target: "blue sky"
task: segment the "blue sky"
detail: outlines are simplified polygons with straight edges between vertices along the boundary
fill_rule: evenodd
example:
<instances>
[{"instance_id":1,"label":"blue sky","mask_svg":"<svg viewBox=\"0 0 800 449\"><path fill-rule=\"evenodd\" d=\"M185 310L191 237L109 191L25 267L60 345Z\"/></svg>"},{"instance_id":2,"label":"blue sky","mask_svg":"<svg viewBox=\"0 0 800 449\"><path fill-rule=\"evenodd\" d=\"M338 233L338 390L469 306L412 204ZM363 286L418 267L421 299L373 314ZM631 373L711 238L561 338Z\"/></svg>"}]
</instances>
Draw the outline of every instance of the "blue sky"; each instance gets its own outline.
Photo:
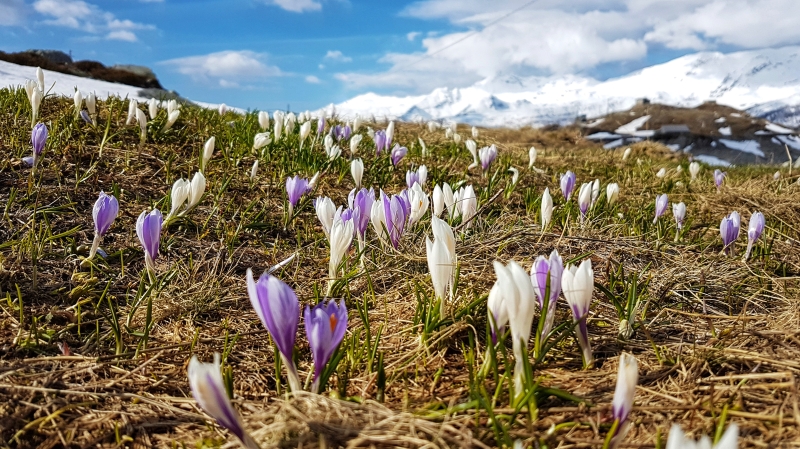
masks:
<instances>
[{"instance_id":1,"label":"blue sky","mask_svg":"<svg viewBox=\"0 0 800 449\"><path fill-rule=\"evenodd\" d=\"M674 0L421 0L415 1L357 0L0 0L0 50L9 51L43 48L71 51L75 59L96 59L106 64L129 63L152 67L165 87L178 91L187 98L242 107L273 110L291 105L294 110L313 109L367 92L402 95L426 93L437 87L464 87L484 78L509 74L525 76L558 76L573 74L604 79L700 50L729 51L800 43L800 29L793 18L800 16L800 3L793 0Z\"/></svg>"}]
</instances>

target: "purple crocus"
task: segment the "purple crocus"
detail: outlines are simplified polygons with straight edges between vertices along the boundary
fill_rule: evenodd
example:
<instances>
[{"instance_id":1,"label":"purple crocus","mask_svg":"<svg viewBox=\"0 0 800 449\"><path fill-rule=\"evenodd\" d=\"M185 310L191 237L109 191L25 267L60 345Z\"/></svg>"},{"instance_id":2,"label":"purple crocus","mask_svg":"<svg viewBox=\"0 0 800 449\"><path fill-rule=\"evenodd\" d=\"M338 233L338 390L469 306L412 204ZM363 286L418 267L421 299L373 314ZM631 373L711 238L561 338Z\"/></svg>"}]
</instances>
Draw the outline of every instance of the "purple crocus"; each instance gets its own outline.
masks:
<instances>
[{"instance_id":1,"label":"purple crocus","mask_svg":"<svg viewBox=\"0 0 800 449\"><path fill-rule=\"evenodd\" d=\"M301 385L293 359L293 355L299 319L299 303L296 295L292 288L278 278L266 273L262 274L257 282L254 279L252 270L248 269L246 274L248 295L252 305L262 323L269 333L278 349L283 363L287 368L290 387L292 391L301 391Z\"/></svg>"},{"instance_id":2,"label":"purple crocus","mask_svg":"<svg viewBox=\"0 0 800 449\"><path fill-rule=\"evenodd\" d=\"M313 308L307 305L304 315L306 332L314 363L314 378L312 386L312 392L318 393L322 373L325 366L344 337L347 327L348 316L344 299L338 304L332 300L327 303L321 303Z\"/></svg>"},{"instance_id":3,"label":"purple crocus","mask_svg":"<svg viewBox=\"0 0 800 449\"><path fill-rule=\"evenodd\" d=\"M221 356L215 352L214 357L214 363L201 363L196 356L192 356L188 369L188 377L193 397L200 407L223 427L227 429L237 437L246 449L257 449L258 445L245 430L240 416L234 408L227 394L221 372L220 367Z\"/></svg>"},{"instance_id":4,"label":"purple crocus","mask_svg":"<svg viewBox=\"0 0 800 449\"><path fill-rule=\"evenodd\" d=\"M541 336L542 339L548 335L553 324L557 300L561 292L561 287L562 277L564 269L563 262L557 250L553 250L548 259L544 256L538 256L531 269L531 279L540 309L541 311L545 306L544 301L547 296L548 302L544 324ZM546 294L549 288L549 295Z\"/></svg>"},{"instance_id":5,"label":"purple crocus","mask_svg":"<svg viewBox=\"0 0 800 449\"><path fill-rule=\"evenodd\" d=\"M301 197L309 191L309 181L304 178L300 178L298 174L293 177L295 178L287 177L286 182L286 188L289 204L289 218L291 219L294 207L298 204Z\"/></svg>"},{"instance_id":6,"label":"purple crocus","mask_svg":"<svg viewBox=\"0 0 800 449\"><path fill-rule=\"evenodd\" d=\"M387 140L386 135L384 131L379 130L374 133L373 138L376 148L376 155L378 155L383 151L387 149Z\"/></svg>"},{"instance_id":7,"label":"purple crocus","mask_svg":"<svg viewBox=\"0 0 800 449\"><path fill-rule=\"evenodd\" d=\"M80 111L80 117L87 123L91 125L93 125L93 122L87 110L84 109Z\"/></svg>"},{"instance_id":8,"label":"purple crocus","mask_svg":"<svg viewBox=\"0 0 800 449\"><path fill-rule=\"evenodd\" d=\"M718 193L721 189L721 187L726 176L726 173L721 171L720 169L715 169L714 174L714 180Z\"/></svg>"},{"instance_id":9,"label":"purple crocus","mask_svg":"<svg viewBox=\"0 0 800 449\"><path fill-rule=\"evenodd\" d=\"M381 191L381 200L383 205L386 229L389 235L389 239L394 249L398 248L400 239L404 231L408 214L406 211L411 209L409 204L406 208L406 202L401 195L394 195L390 197Z\"/></svg>"},{"instance_id":10,"label":"purple crocus","mask_svg":"<svg viewBox=\"0 0 800 449\"><path fill-rule=\"evenodd\" d=\"M48 135L48 130L45 124L41 123L37 123L32 130L31 137L31 142L33 149L33 155L29 157L23 157L23 162L32 167L36 166L45 146Z\"/></svg>"},{"instance_id":11,"label":"purple crocus","mask_svg":"<svg viewBox=\"0 0 800 449\"><path fill-rule=\"evenodd\" d=\"M720 229L720 233L724 246L723 251L732 255L734 251L733 244L739 235L740 227L740 215L735 211L730 214L721 220Z\"/></svg>"},{"instance_id":12,"label":"purple crocus","mask_svg":"<svg viewBox=\"0 0 800 449\"><path fill-rule=\"evenodd\" d=\"M326 123L325 118L324 116L320 116L318 120L317 133L320 137L323 133L325 128Z\"/></svg>"},{"instance_id":13,"label":"purple crocus","mask_svg":"<svg viewBox=\"0 0 800 449\"><path fill-rule=\"evenodd\" d=\"M350 210L352 210L354 227L360 246L365 238L367 228L369 223L372 206L375 200L374 190L363 188L358 191L352 190L348 197L348 203Z\"/></svg>"},{"instance_id":14,"label":"purple crocus","mask_svg":"<svg viewBox=\"0 0 800 449\"><path fill-rule=\"evenodd\" d=\"M333 131L333 134L337 141L348 140L352 132L352 131L349 125L336 125Z\"/></svg>"},{"instance_id":15,"label":"purple crocus","mask_svg":"<svg viewBox=\"0 0 800 449\"><path fill-rule=\"evenodd\" d=\"M160 238L163 222L163 215L158 209L154 209L149 213L143 211L138 218L136 224L136 232L145 253L145 261L147 269L151 273L155 273L154 261L156 260L159 254L159 248Z\"/></svg>"},{"instance_id":16,"label":"purple crocus","mask_svg":"<svg viewBox=\"0 0 800 449\"><path fill-rule=\"evenodd\" d=\"M569 201L570 196L574 189L576 181L576 176L573 172L568 170L566 173L561 176L560 181L560 187L564 197L565 201Z\"/></svg>"},{"instance_id":17,"label":"purple crocus","mask_svg":"<svg viewBox=\"0 0 800 449\"><path fill-rule=\"evenodd\" d=\"M666 193L661 195L657 196L655 203L655 217L653 223L657 223L658 219L666 212L668 204L668 197Z\"/></svg>"},{"instance_id":18,"label":"purple crocus","mask_svg":"<svg viewBox=\"0 0 800 449\"><path fill-rule=\"evenodd\" d=\"M406 147L400 146L397 144L395 144L391 151L390 157L393 165L396 166L403 157L407 154L408 150Z\"/></svg>"},{"instance_id":19,"label":"purple crocus","mask_svg":"<svg viewBox=\"0 0 800 449\"><path fill-rule=\"evenodd\" d=\"M485 173L489 167L494 161L497 157L498 152L496 147L494 144L490 146L479 149L479 157L482 169Z\"/></svg>"},{"instance_id":20,"label":"purple crocus","mask_svg":"<svg viewBox=\"0 0 800 449\"><path fill-rule=\"evenodd\" d=\"M88 259L92 259L100 245L102 238L108 230L117 216L119 211L119 205L117 200L113 195L109 195L101 191L98 199L93 206L93 216L95 233L93 242Z\"/></svg>"},{"instance_id":21,"label":"purple crocus","mask_svg":"<svg viewBox=\"0 0 800 449\"><path fill-rule=\"evenodd\" d=\"M758 239L762 233L764 229L765 225L765 219L764 215L760 212L756 212L751 215L749 223L748 230L748 243L746 252L744 257L744 261L748 259L751 253L753 245Z\"/></svg>"}]
</instances>

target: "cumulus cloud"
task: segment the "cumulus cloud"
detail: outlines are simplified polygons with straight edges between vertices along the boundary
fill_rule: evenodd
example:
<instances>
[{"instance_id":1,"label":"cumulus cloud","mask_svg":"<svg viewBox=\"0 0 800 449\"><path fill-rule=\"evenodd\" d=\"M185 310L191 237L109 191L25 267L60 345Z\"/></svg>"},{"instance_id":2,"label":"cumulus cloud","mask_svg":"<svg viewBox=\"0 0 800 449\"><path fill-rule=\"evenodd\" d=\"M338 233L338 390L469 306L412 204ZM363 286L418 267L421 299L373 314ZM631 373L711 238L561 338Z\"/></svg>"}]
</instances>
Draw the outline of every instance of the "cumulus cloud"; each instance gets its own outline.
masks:
<instances>
[{"instance_id":1,"label":"cumulus cloud","mask_svg":"<svg viewBox=\"0 0 800 449\"><path fill-rule=\"evenodd\" d=\"M265 62L266 55L245 50L239 51L229 50L203 55L185 57L173 59L159 63L168 66L178 73L185 75L198 82L212 83L224 87L239 87L241 82L249 82L261 80L268 77L281 76L282 72L278 67L269 65Z\"/></svg>"},{"instance_id":2,"label":"cumulus cloud","mask_svg":"<svg viewBox=\"0 0 800 449\"><path fill-rule=\"evenodd\" d=\"M268 0L268 3L279 7L287 11L299 13L310 11L317 11L321 10L322 6L320 2L315 0Z\"/></svg>"},{"instance_id":3,"label":"cumulus cloud","mask_svg":"<svg viewBox=\"0 0 800 449\"><path fill-rule=\"evenodd\" d=\"M305 77L305 81L308 83L313 84L317 84L321 83L321 80L317 77L313 75L309 75Z\"/></svg>"},{"instance_id":4,"label":"cumulus cloud","mask_svg":"<svg viewBox=\"0 0 800 449\"><path fill-rule=\"evenodd\" d=\"M27 15L27 11L28 9L23 0L0 0L0 26L9 26L22 24Z\"/></svg>"},{"instance_id":5,"label":"cumulus cloud","mask_svg":"<svg viewBox=\"0 0 800 449\"><path fill-rule=\"evenodd\" d=\"M351 62L352 58L344 55L341 51L337 50L329 50L324 57L325 60L340 62Z\"/></svg>"},{"instance_id":6,"label":"cumulus cloud","mask_svg":"<svg viewBox=\"0 0 800 449\"><path fill-rule=\"evenodd\" d=\"M114 14L102 10L95 5L79 0L36 0L33 4L33 9L40 14L48 18L43 23L53 26L59 26L83 31L93 34L103 34L106 39L133 42L138 40L135 30L151 30L156 28L151 25L138 23L125 19L121 20L116 18Z\"/></svg>"},{"instance_id":7,"label":"cumulus cloud","mask_svg":"<svg viewBox=\"0 0 800 449\"><path fill-rule=\"evenodd\" d=\"M351 88L394 88L407 93L422 93L441 86L462 87L484 78L500 74L529 75L559 75L584 72L605 64L626 64L645 60L650 48L658 46L687 51L723 48L749 49L800 43L800 27L796 26L796 17L800 17L800 2L792 0L683 0L676 2L660 0L541 0L532 3L527 0L421 0L407 6L399 14L416 19L448 22L456 31L429 34L423 38L413 32L406 34L408 41L420 42L421 50L411 53L388 53L378 59L387 70L372 73L356 72L339 73L335 77Z\"/></svg>"},{"instance_id":8,"label":"cumulus cloud","mask_svg":"<svg viewBox=\"0 0 800 449\"><path fill-rule=\"evenodd\" d=\"M406 37L408 41L414 41L417 37L421 35L421 32L419 32L413 31L415 32L411 32L407 33Z\"/></svg>"}]
</instances>

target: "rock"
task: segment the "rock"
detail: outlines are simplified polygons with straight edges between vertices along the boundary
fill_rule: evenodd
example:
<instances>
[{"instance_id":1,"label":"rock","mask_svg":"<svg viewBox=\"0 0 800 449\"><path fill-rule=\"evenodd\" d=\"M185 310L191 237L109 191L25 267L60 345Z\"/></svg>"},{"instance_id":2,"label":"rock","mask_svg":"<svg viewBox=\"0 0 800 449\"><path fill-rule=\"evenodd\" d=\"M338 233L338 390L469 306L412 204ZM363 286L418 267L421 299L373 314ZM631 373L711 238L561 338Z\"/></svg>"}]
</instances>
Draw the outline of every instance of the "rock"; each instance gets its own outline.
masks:
<instances>
[{"instance_id":1,"label":"rock","mask_svg":"<svg viewBox=\"0 0 800 449\"><path fill-rule=\"evenodd\" d=\"M113 69L127 72L132 73L138 76L151 79L157 79L155 73L149 68L145 66L135 65L130 65L121 64L110 67Z\"/></svg>"},{"instance_id":2,"label":"rock","mask_svg":"<svg viewBox=\"0 0 800 449\"><path fill-rule=\"evenodd\" d=\"M59 64L71 64L73 61L71 56L61 51L55 50L48 50L34 49L32 50L28 50L23 53L28 53L34 55L39 56L47 60L52 63Z\"/></svg>"}]
</instances>

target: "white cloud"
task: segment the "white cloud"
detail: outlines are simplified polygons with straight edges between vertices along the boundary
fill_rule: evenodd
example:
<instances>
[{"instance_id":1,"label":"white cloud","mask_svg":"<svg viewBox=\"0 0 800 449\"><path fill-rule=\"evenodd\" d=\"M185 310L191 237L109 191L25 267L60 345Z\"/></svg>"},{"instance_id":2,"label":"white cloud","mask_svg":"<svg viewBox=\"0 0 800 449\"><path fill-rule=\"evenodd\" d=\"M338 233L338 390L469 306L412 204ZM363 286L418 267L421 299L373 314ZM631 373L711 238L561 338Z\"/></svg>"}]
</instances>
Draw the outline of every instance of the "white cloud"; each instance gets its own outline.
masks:
<instances>
[{"instance_id":1,"label":"white cloud","mask_svg":"<svg viewBox=\"0 0 800 449\"><path fill-rule=\"evenodd\" d=\"M27 15L28 8L25 4L23 0L0 0L0 26L9 26L22 24Z\"/></svg>"},{"instance_id":2,"label":"white cloud","mask_svg":"<svg viewBox=\"0 0 800 449\"><path fill-rule=\"evenodd\" d=\"M352 58L344 55L341 51L337 50L329 50L324 57L325 60L329 60L339 62L351 62Z\"/></svg>"},{"instance_id":3,"label":"white cloud","mask_svg":"<svg viewBox=\"0 0 800 449\"><path fill-rule=\"evenodd\" d=\"M265 64L265 55L246 50L240 51L229 50L205 55L192 56L173 59L161 62L160 64L170 66L174 71L187 76L198 82L215 83L222 87L239 87L239 82L256 81L269 77L283 75L278 67Z\"/></svg>"},{"instance_id":4,"label":"white cloud","mask_svg":"<svg viewBox=\"0 0 800 449\"><path fill-rule=\"evenodd\" d=\"M727 48L749 49L800 43L800 28L795 17L800 17L800 2L796 0L686 0L676 1L654 0L540 0L531 4L528 0L421 0L407 6L400 14L417 19L447 21L460 31L441 33L429 33L422 40L416 32L407 33L407 40L421 43L420 51L408 54L388 53L378 59L388 70L375 73L353 72L336 74L336 78L343 81L348 87L360 89L369 87L394 88L406 93L422 93L441 86L460 87L497 74L532 75L558 75L583 72L604 64L619 64L645 60L650 46L661 46L685 50Z\"/></svg>"},{"instance_id":5,"label":"white cloud","mask_svg":"<svg viewBox=\"0 0 800 449\"><path fill-rule=\"evenodd\" d=\"M313 75L309 75L305 77L305 81L308 83L313 84L317 84L321 83L321 80L317 77Z\"/></svg>"},{"instance_id":6,"label":"white cloud","mask_svg":"<svg viewBox=\"0 0 800 449\"><path fill-rule=\"evenodd\" d=\"M268 3L279 7L287 11L299 13L307 11L319 11L322 7L321 3L315 0L268 0Z\"/></svg>"},{"instance_id":7,"label":"white cloud","mask_svg":"<svg viewBox=\"0 0 800 449\"><path fill-rule=\"evenodd\" d=\"M419 32L413 31L415 32L408 32L406 36L408 41L413 41L419 36L423 33Z\"/></svg>"},{"instance_id":8,"label":"white cloud","mask_svg":"<svg viewBox=\"0 0 800 449\"><path fill-rule=\"evenodd\" d=\"M36 0L33 4L33 9L40 14L50 18L43 22L47 25L64 27L83 31L93 34L104 34L106 39L133 42L138 40L134 30L151 30L156 28L152 25L142 24L125 19L121 20L116 18L114 14L102 10L95 5L87 3L81 0Z\"/></svg>"}]
</instances>

